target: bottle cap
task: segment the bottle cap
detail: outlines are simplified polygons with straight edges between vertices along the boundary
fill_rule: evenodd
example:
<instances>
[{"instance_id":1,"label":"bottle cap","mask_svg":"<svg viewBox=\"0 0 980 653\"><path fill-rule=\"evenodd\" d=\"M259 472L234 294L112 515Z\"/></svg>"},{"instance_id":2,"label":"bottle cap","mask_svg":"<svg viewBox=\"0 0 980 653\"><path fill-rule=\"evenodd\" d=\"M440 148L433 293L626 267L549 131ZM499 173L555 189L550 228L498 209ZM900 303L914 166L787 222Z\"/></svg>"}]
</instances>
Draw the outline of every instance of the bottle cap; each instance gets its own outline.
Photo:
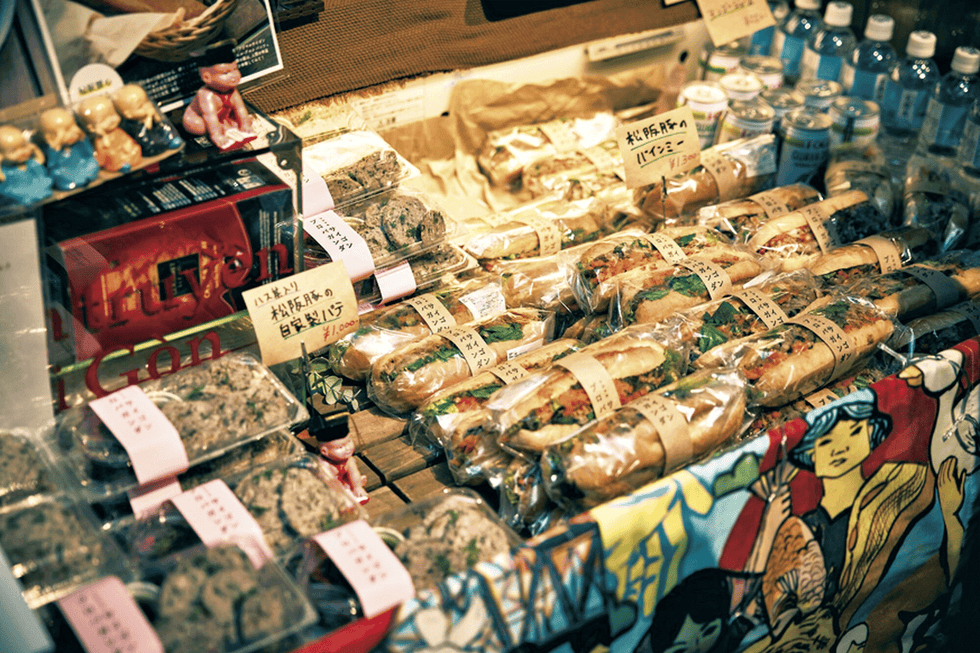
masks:
<instances>
[{"instance_id":1,"label":"bottle cap","mask_svg":"<svg viewBox=\"0 0 980 653\"><path fill-rule=\"evenodd\" d=\"M934 55L937 39L934 33L922 30L910 32L906 49L906 55L917 58L930 58Z\"/></svg>"},{"instance_id":2,"label":"bottle cap","mask_svg":"<svg viewBox=\"0 0 980 653\"><path fill-rule=\"evenodd\" d=\"M868 19L864 35L866 39L877 41L889 41L892 37L894 29L894 19L889 16L881 14L873 14Z\"/></svg>"},{"instance_id":3,"label":"bottle cap","mask_svg":"<svg viewBox=\"0 0 980 653\"><path fill-rule=\"evenodd\" d=\"M818 10L821 4L819 0L797 0L795 6L800 9L814 10Z\"/></svg>"},{"instance_id":4,"label":"bottle cap","mask_svg":"<svg viewBox=\"0 0 980 653\"><path fill-rule=\"evenodd\" d=\"M980 68L980 51L975 48L967 46L958 46L955 51L951 65L951 69L961 74L970 75L977 73Z\"/></svg>"},{"instance_id":5,"label":"bottle cap","mask_svg":"<svg viewBox=\"0 0 980 653\"><path fill-rule=\"evenodd\" d=\"M825 13L824 21L827 25L837 27L844 27L849 26L851 22L853 9L852 5L846 2L835 1L828 4Z\"/></svg>"}]
</instances>

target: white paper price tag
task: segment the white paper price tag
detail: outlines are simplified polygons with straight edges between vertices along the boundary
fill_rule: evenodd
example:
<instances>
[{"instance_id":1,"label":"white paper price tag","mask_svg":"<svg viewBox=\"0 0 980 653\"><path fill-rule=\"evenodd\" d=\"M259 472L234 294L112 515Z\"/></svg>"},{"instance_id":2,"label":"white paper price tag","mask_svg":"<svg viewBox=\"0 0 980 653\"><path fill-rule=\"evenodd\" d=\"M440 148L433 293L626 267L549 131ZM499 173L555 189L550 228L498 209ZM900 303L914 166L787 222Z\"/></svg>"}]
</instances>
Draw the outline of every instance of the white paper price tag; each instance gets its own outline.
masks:
<instances>
[{"instance_id":1,"label":"white paper price tag","mask_svg":"<svg viewBox=\"0 0 980 653\"><path fill-rule=\"evenodd\" d=\"M792 212L787 204L778 199L778 195L773 191L763 191L747 198L760 206L768 218L772 219Z\"/></svg>"},{"instance_id":2,"label":"white paper price tag","mask_svg":"<svg viewBox=\"0 0 980 653\"><path fill-rule=\"evenodd\" d=\"M487 370L506 384L515 383L528 376L528 371L518 364L511 361L507 361Z\"/></svg>"},{"instance_id":3,"label":"white paper price tag","mask_svg":"<svg viewBox=\"0 0 980 653\"><path fill-rule=\"evenodd\" d=\"M856 361L858 350L850 336L833 321L823 316L815 314L804 314L787 321L787 323L803 326L815 334L826 345L830 348L835 360L834 368L832 373L831 380L839 378L840 374Z\"/></svg>"},{"instance_id":4,"label":"white paper price tag","mask_svg":"<svg viewBox=\"0 0 980 653\"><path fill-rule=\"evenodd\" d=\"M798 213L804 217L814 236L821 251L825 253L840 245L840 240L830 213L818 203L798 209Z\"/></svg>"},{"instance_id":5,"label":"white paper price tag","mask_svg":"<svg viewBox=\"0 0 980 653\"><path fill-rule=\"evenodd\" d=\"M775 20L766 0L696 0L706 25L710 38L715 46L720 46L753 34L758 31L775 25Z\"/></svg>"},{"instance_id":6,"label":"white paper price tag","mask_svg":"<svg viewBox=\"0 0 980 653\"><path fill-rule=\"evenodd\" d=\"M497 285L493 284L461 296L459 300L471 313L472 321L482 321L500 314L506 311L506 298Z\"/></svg>"},{"instance_id":7,"label":"white paper price tag","mask_svg":"<svg viewBox=\"0 0 980 653\"><path fill-rule=\"evenodd\" d=\"M710 261L694 258L689 258L681 262L680 266L688 269L698 276L706 288L711 299L716 299L731 293L733 285L728 273L720 266Z\"/></svg>"},{"instance_id":8,"label":"white paper price tag","mask_svg":"<svg viewBox=\"0 0 980 653\"><path fill-rule=\"evenodd\" d=\"M312 237L327 253L333 261L343 261L352 281L358 281L371 275L375 269L373 258L367 245L363 238L338 215L331 210L303 218L303 230Z\"/></svg>"},{"instance_id":9,"label":"white paper price tag","mask_svg":"<svg viewBox=\"0 0 980 653\"><path fill-rule=\"evenodd\" d=\"M382 298L381 304L384 304L396 299L410 295L417 289L417 283L408 260L391 267L376 271L375 276Z\"/></svg>"},{"instance_id":10,"label":"white paper price tag","mask_svg":"<svg viewBox=\"0 0 980 653\"><path fill-rule=\"evenodd\" d=\"M671 238L663 233L656 232L644 236L668 263L675 264L680 263L686 259L687 255L681 247Z\"/></svg>"},{"instance_id":11,"label":"white paper price tag","mask_svg":"<svg viewBox=\"0 0 980 653\"><path fill-rule=\"evenodd\" d=\"M120 579L114 576L109 576L86 586L59 600L58 606L87 653L165 653L161 641Z\"/></svg>"},{"instance_id":12,"label":"white paper price tag","mask_svg":"<svg viewBox=\"0 0 980 653\"><path fill-rule=\"evenodd\" d=\"M855 244L869 247L873 250L878 260L881 274L887 274L902 268L901 254L899 248L895 242L889 238L880 235L876 235L855 241Z\"/></svg>"},{"instance_id":13,"label":"white paper price tag","mask_svg":"<svg viewBox=\"0 0 980 653\"><path fill-rule=\"evenodd\" d=\"M557 120L537 125L541 131L548 139L559 153L574 151L578 149L579 145L579 141L571 127L570 123L564 121Z\"/></svg>"},{"instance_id":14,"label":"white paper price tag","mask_svg":"<svg viewBox=\"0 0 980 653\"><path fill-rule=\"evenodd\" d=\"M772 329L787 321L788 317L779 305L774 301L759 291L754 289L745 289L734 296L740 300L764 323L767 328Z\"/></svg>"}]
</instances>

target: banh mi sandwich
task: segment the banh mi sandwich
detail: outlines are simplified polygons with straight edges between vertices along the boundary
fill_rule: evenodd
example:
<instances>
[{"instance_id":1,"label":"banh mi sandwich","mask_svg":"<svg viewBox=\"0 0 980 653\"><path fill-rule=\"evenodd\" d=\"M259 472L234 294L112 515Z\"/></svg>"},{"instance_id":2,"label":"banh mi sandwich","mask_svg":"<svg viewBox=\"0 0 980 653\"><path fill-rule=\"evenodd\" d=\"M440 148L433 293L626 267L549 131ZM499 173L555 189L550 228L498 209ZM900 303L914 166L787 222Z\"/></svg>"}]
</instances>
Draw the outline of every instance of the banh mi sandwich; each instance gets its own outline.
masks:
<instances>
[{"instance_id":1,"label":"banh mi sandwich","mask_svg":"<svg viewBox=\"0 0 980 653\"><path fill-rule=\"evenodd\" d=\"M580 306L594 312L604 310L615 293L617 276L642 266L648 266L644 269L672 269L676 262L665 257L662 248L667 252L668 257L703 255L714 247L720 252L728 249L730 241L705 227L692 226L688 227L672 227L659 231L655 234L631 233L609 236L585 248L578 260L572 289ZM668 239L675 245L664 249L663 239Z\"/></svg>"},{"instance_id":2,"label":"banh mi sandwich","mask_svg":"<svg viewBox=\"0 0 980 653\"><path fill-rule=\"evenodd\" d=\"M719 285L719 278L725 278L725 284L730 284L732 293L742 285L765 271L765 262L754 254L733 246L727 249L712 249L702 255L691 257L687 264L679 264L670 269L648 269L642 266L620 276L617 280L617 295L611 307L612 322L617 325L652 324L664 321L680 311L692 308L716 298L702 276L687 266L694 261L706 261L719 271L710 273L710 283L715 290L715 294L725 294Z\"/></svg>"},{"instance_id":3,"label":"banh mi sandwich","mask_svg":"<svg viewBox=\"0 0 980 653\"><path fill-rule=\"evenodd\" d=\"M406 344L432 334L432 330L417 308L404 301L360 315L359 328L339 341L329 346L327 358L334 373L356 381L362 381L366 379L374 362L386 354ZM448 327L467 324L505 310L505 299L500 285L484 279L464 282L437 290L427 296L451 315L453 323L446 323Z\"/></svg>"},{"instance_id":4,"label":"banh mi sandwich","mask_svg":"<svg viewBox=\"0 0 980 653\"><path fill-rule=\"evenodd\" d=\"M806 184L798 183L767 190L748 198L733 200L702 208L698 212L698 223L712 228L729 236L739 243L747 243L759 228L770 219L767 210L772 211L791 212L824 199L817 190Z\"/></svg>"},{"instance_id":5,"label":"banh mi sandwich","mask_svg":"<svg viewBox=\"0 0 980 653\"><path fill-rule=\"evenodd\" d=\"M928 260L885 275L870 276L858 279L844 288L845 292L870 300L888 314L904 321L931 314L980 294L980 252L954 252L935 260Z\"/></svg>"},{"instance_id":6,"label":"banh mi sandwich","mask_svg":"<svg viewBox=\"0 0 980 653\"><path fill-rule=\"evenodd\" d=\"M630 492L718 449L738 435L746 421L746 382L737 371L698 371L652 393L666 400L637 408L641 401L626 404L610 415L586 426L564 441L548 447L541 456L542 471L548 494L558 502L572 502L578 508L590 507ZM660 423L659 413L654 411L670 412Z\"/></svg>"},{"instance_id":7,"label":"banh mi sandwich","mask_svg":"<svg viewBox=\"0 0 980 653\"><path fill-rule=\"evenodd\" d=\"M506 524L522 534L532 536L542 532L560 520L566 520L572 516L550 499L546 490L540 462L536 460L526 460L521 457L514 457L499 479L491 480L491 485L499 485L499 515Z\"/></svg>"},{"instance_id":8,"label":"banh mi sandwich","mask_svg":"<svg viewBox=\"0 0 980 653\"><path fill-rule=\"evenodd\" d=\"M723 367L734 364L745 376L753 389L751 396L753 403L765 407L780 406L807 395L851 372L892 335L895 325L890 317L870 303L851 297L828 297L817 302L818 306L782 325L761 333L714 348L699 358L696 364L698 368L709 369ZM815 329L795 322L809 318L824 335L819 335Z\"/></svg>"},{"instance_id":9,"label":"banh mi sandwich","mask_svg":"<svg viewBox=\"0 0 980 653\"><path fill-rule=\"evenodd\" d=\"M498 365L519 354L541 346L553 336L554 318L552 313L535 309L513 309L504 313L471 325L464 338L468 352L464 353L444 331L403 346L397 350L380 358L372 367L367 389L368 395L382 410L396 415L406 413L418 407L436 392L469 378L474 375L474 363L467 360L467 356L477 355L477 369Z\"/></svg>"},{"instance_id":10,"label":"banh mi sandwich","mask_svg":"<svg viewBox=\"0 0 980 653\"><path fill-rule=\"evenodd\" d=\"M695 224L698 210L707 205L748 196L764 189L771 183L776 171L776 151L775 138L771 133L749 139L741 139L714 146L701 152L701 164L689 171L634 190L634 201L641 210L655 220L664 222L669 225L680 224ZM718 154L724 161L724 175L720 182L704 164L706 158Z\"/></svg>"},{"instance_id":11,"label":"banh mi sandwich","mask_svg":"<svg viewBox=\"0 0 980 653\"><path fill-rule=\"evenodd\" d=\"M596 418L596 409L587 389L576 375L565 367L573 357L594 362L602 369L585 379L585 383L595 383L601 392L615 392L615 396L603 398L623 404L679 379L687 369L687 352L670 344L664 345L657 341L671 339L664 330L642 325L627 329L586 347L565 361L500 390L487 405L493 417L489 426L498 435L500 444L517 450L539 452L549 445L563 439L585 424Z\"/></svg>"},{"instance_id":12,"label":"banh mi sandwich","mask_svg":"<svg viewBox=\"0 0 980 653\"><path fill-rule=\"evenodd\" d=\"M943 311L911 320L906 324L906 328L899 333L888 343L891 348L910 358L937 354L975 336L980 335L980 297L951 307Z\"/></svg>"},{"instance_id":13,"label":"banh mi sandwich","mask_svg":"<svg viewBox=\"0 0 980 653\"><path fill-rule=\"evenodd\" d=\"M465 414L460 421L452 445L445 449L447 465L457 484L464 485L479 485L484 482L499 478L514 457L512 453L501 448L494 433L487 428L486 420L490 419L489 412L485 409Z\"/></svg>"},{"instance_id":14,"label":"banh mi sandwich","mask_svg":"<svg viewBox=\"0 0 980 653\"><path fill-rule=\"evenodd\" d=\"M889 165L879 146L873 144L865 147L841 149L831 154L824 176L824 185L828 198L851 190L860 190L866 193L886 219L888 228L897 227L901 219L901 211L895 211L901 192L901 182L893 178Z\"/></svg>"},{"instance_id":15,"label":"banh mi sandwich","mask_svg":"<svg viewBox=\"0 0 980 653\"><path fill-rule=\"evenodd\" d=\"M802 211L795 211L770 220L758 228L747 244L750 249L780 262L783 270L788 271L808 266L821 252L820 235L816 233ZM819 216L812 218L826 229L829 237L824 243L825 247L835 247L879 232L886 225L883 216L863 192L855 190L807 206L806 211L819 211ZM835 230L837 242L830 240Z\"/></svg>"},{"instance_id":16,"label":"banh mi sandwich","mask_svg":"<svg viewBox=\"0 0 980 653\"><path fill-rule=\"evenodd\" d=\"M570 280L573 276L572 272L576 259L592 245L587 243L563 250L557 254L510 260L485 261L483 266L491 279L499 277L508 308L530 307L559 312L571 312L578 308Z\"/></svg>"},{"instance_id":17,"label":"banh mi sandwich","mask_svg":"<svg viewBox=\"0 0 980 653\"><path fill-rule=\"evenodd\" d=\"M485 220L490 226L475 228L476 232L463 244L465 251L482 263L487 261L517 259L552 254L575 245L596 240L607 233L611 228L606 219L607 215L603 201L593 198L573 201L550 197L543 200L526 204L501 214L497 214ZM549 239L544 242L556 251L542 251L542 238Z\"/></svg>"},{"instance_id":18,"label":"banh mi sandwich","mask_svg":"<svg viewBox=\"0 0 980 653\"><path fill-rule=\"evenodd\" d=\"M480 412L493 393L519 377L529 372L549 366L555 361L581 349L581 344L578 340L562 338L532 351L519 355L507 362L508 369L497 371L491 368L436 393L426 399L414 412L409 423L409 430L413 443L424 442L447 448L454 446L459 439L458 427L465 416Z\"/></svg>"},{"instance_id":19,"label":"banh mi sandwich","mask_svg":"<svg viewBox=\"0 0 980 653\"><path fill-rule=\"evenodd\" d=\"M823 284L829 288L845 286L860 278L878 275L883 272L888 273L888 266L905 266L922 257L924 253L933 251L936 243L928 230L918 227L906 227L895 230L883 232L871 237L883 242L876 248L856 243L837 248L814 258L808 266L809 270L820 279ZM882 262L879 256L879 249L886 260Z\"/></svg>"},{"instance_id":20,"label":"banh mi sandwich","mask_svg":"<svg viewBox=\"0 0 980 653\"><path fill-rule=\"evenodd\" d=\"M591 196L604 187L611 186L622 182L614 171L623 167L623 158L616 139L610 139L596 146L589 151L578 151L566 152L539 159L524 167L522 175L522 186L535 197L555 193L562 193L567 198ZM575 181L586 180L587 187ZM572 188L576 186L576 192L572 193Z\"/></svg>"}]
</instances>

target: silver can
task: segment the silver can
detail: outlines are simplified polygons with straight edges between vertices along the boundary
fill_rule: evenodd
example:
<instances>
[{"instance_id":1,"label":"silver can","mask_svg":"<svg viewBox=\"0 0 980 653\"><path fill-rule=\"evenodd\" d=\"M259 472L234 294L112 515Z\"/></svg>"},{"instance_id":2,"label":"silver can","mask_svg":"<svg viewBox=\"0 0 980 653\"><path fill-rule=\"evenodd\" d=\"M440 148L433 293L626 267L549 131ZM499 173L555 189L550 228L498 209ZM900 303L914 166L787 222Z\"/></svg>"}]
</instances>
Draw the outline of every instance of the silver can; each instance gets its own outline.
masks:
<instances>
[{"instance_id":1,"label":"silver can","mask_svg":"<svg viewBox=\"0 0 980 653\"><path fill-rule=\"evenodd\" d=\"M740 60L747 52L746 47L736 41L722 46L714 47L709 41L702 51L699 61L699 66L701 70L701 80L706 81L717 81L726 74L732 72L738 68Z\"/></svg>"},{"instance_id":2,"label":"silver can","mask_svg":"<svg viewBox=\"0 0 980 653\"><path fill-rule=\"evenodd\" d=\"M795 88L803 94L806 106L815 108L821 111L827 111L835 99L842 95L843 89L841 85L837 82L829 80L811 79L808 79L799 81Z\"/></svg>"},{"instance_id":3,"label":"silver can","mask_svg":"<svg viewBox=\"0 0 980 653\"><path fill-rule=\"evenodd\" d=\"M758 96L764 88L763 82L756 75L742 71L736 71L722 76L718 83L724 88L729 101L740 100L750 100Z\"/></svg>"},{"instance_id":4,"label":"silver can","mask_svg":"<svg viewBox=\"0 0 980 653\"><path fill-rule=\"evenodd\" d=\"M809 183L811 179L827 161L829 156L830 128L832 121L829 115L811 107L802 107L792 111L783 118L781 125L781 134L782 140L776 182L777 186L798 183Z\"/></svg>"},{"instance_id":5,"label":"silver can","mask_svg":"<svg viewBox=\"0 0 980 653\"><path fill-rule=\"evenodd\" d=\"M728 106L728 98L723 88L716 82L692 81L682 86L678 97L677 106L690 105L693 114L701 148L710 147L714 141L719 119Z\"/></svg>"},{"instance_id":6,"label":"silver can","mask_svg":"<svg viewBox=\"0 0 980 653\"><path fill-rule=\"evenodd\" d=\"M740 62L738 70L747 72L756 75L762 82L766 89L771 89L780 88L783 84L783 75L784 65L781 59L777 57L761 55L751 55L742 58Z\"/></svg>"},{"instance_id":7,"label":"silver can","mask_svg":"<svg viewBox=\"0 0 980 653\"><path fill-rule=\"evenodd\" d=\"M747 101L736 100L732 101L720 121L716 138L716 144L724 143L741 138L750 138L772 132L775 118L775 113L772 107L758 97Z\"/></svg>"},{"instance_id":8,"label":"silver can","mask_svg":"<svg viewBox=\"0 0 980 653\"><path fill-rule=\"evenodd\" d=\"M858 148L873 144L877 136L879 128L879 106L875 102L861 98L844 96L834 100L828 112L832 121L830 133L830 147L832 151L849 147L854 147Z\"/></svg>"}]
</instances>

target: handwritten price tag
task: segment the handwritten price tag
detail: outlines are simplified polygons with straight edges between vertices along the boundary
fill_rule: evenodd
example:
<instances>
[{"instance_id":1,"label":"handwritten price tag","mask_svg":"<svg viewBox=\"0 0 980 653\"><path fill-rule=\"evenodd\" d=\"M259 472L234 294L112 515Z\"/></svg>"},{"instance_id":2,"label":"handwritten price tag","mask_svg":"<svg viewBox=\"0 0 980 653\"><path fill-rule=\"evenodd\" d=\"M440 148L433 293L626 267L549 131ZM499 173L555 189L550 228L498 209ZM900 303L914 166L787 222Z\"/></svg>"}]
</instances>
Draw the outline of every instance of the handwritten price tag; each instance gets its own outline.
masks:
<instances>
[{"instance_id":1,"label":"handwritten price tag","mask_svg":"<svg viewBox=\"0 0 980 653\"><path fill-rule=\"evenodd\" d=\"M609 373L598 360L587 354L576 353L558 361L554 364L564 368L571 373L583 388L591 403L596 418L600 419L612 413L621 406L621 401L612 378Z\"/></svg>"},{"instance_id":2,"label":"handwritten price tag","mask_svg":"<svg viewBox=\"0 0 980 653\"><path fill-rule=\"evenodd\" d=\"M722 267L707 260L692 258L682 261L679 265L690 270L697 275L705 286L712 300L732 293L732 280Z\"/></svg>"},{"instance_id":3,"label":"handwritten price tag","mask_svg":"<svg viewBox=\"0 0 980 653\"><path fill-rule=\"evenodd\" d=\"M840 245L840 239L837 233L835 224L827 210L818 203L801 208L797 211L804 217L814 236L820 249L824 253Z\"/></svg>"},{"instance_id":4,"label":"handwritten price tag","mask_svg":"<svg viewBox=\"0 0 980 653\"><path fill-rule=\"evenodd\" d=\"M869 247L873 250L878 260L881 274L887 274L902 268L901 254L899 248L893 240L883 236L876 235L855 241L855 244Z\"/></svg>"},{"instance_id":5,"label":"handwritten price tag","mask_svg":"<svg viewBox=\"0 0 980 653\"><path fill-rule=\"evenodd\" d=\"M918 265L913 265L903 269L903 270L930 288L936 299L936 310L940 310L961 301L964 290L961 285L938 270Z\"/></svg>"},{"instance_id":6,"label":"handwritten price tag","mask_svg":"<svg viewBox=\"0 0 980 653\"><path fill-rule=\"evenodd\" d=\"M746 289L734 296L746 306L765 324L767 328L771 329L784 323L788 320L788 316L776 302L759 291L754 289Z\"/></svg>"},{"instance_id":7,"label":"handwritten price tag","mask_svg":"<svg viewBox=\"0 0 980 653\"><path fill-rule=\"evenodd\" d=\"M161 641L120 579L114 576L109 576L86 586L59 600L57 604L87 653L165 653Z\"/></svg>"},{"instance_id":8,"label":"handwritten price tag","mask_svg":"<svg viewBox=\"0 0 980 653\"><path fill-rule=\"evenodd\" d=\"M768 218L772 219L790 213L790 209L785 203L780 200L774 191L763 191L763 192L752 195L747 198L760 206Z\"/></svg>"},{"instance_id":9,"label":"handwritten price tag","mask_svg":"<svg viewBox=\"0 0 980 653\"><path fill-rule=\"evenodd\" d=\"M624 163L627 187L634 188L646 186L660 181L663 176L683 173L698 165L700 153L700 143L691 107L686 105L645 120L629 123L617 129L617 139Z\"/></svg>"},{"instance_id":10,"label":"handwritten price tag","mask_svg":"<svg viewBox=\"0 0 980 653\"><path fill-rule=\"evenodd\" d=\"M474 375L479 371L496 363L497 359L494 352L476 330L465 327L456 327L444 330L438 333L454 344L463 356Z\"/></svg>"},{"instance_id":11,"label":"handwritten price tag","mask_svg":"<svg viewBox=\"0 0 980 653\"><path fill-rule=\"evenodd\" d=\"M407 299L404 303L417 311L423 321L432 333L437 333L443 330L456 326L456 321L452 315L438 299L432 293L428 293Z\"/></svg>"},{"instance_id":12,"label":"handwritten price tag","mask_svg":"<svg viewBox=\"0 0 980 653\"><path fill-rule=\"evenodd\" d=\"M696 0L704 20L710 37L715 46L721 46L764 29L775 25L775 20L766 0Z\"/></svg>"},{"instance_id":13,"label":"handwritten price tag","mask_svg":"<svg viewBox=\"0 0 980 653\"><path fill-rule=\"evenodd\" d=\"M691 461L694 453L686 418L674 401L659 394L648 394L629 403L628 407L633 408L652 424L659 435L665 454L663 474L667 474L680 468Z\"/></svg>"},{"instance_id":14,"label":"handwritten price tag","mask_svg":"<svg viewBox=\"0 0 980 653\"><path fill-rule=\"evenodd\" d=\"M375 270L373 258L364 239L338 215L331 210L315 215L304 217L303 224L304 231L312 237L329 255L332 261L343 261L352 280L357 281L370 276Z\"/></svg>"},{"instance_id":15,"label":"handwritten price tag","mask_svg":"<svg viewBox=\"0 0 980 653\"><path fill-rule=\"evenodd\" d=\"M344 263L337 261L243 292L243 297L257 337L263 361L268 366L298 358L302 355L301 343L305 343L307 351L316 351L336 341L357 328L359 323L356 297Z\"/></svg>"},{"instance_id":16,"label":"handwritten price tag","mask_svg":"<svg viewBox=\"0 0 980 653\"><path fill-rule=\"evenodd\" d=\"M840 374L856 361L858 351L854 342L838 325L831 320L823 316L815 314L805 314L787 321L787 323L799 325L811 331L826 345L830 348L835 360L834 368L830 380L838 379Z\"/></svg>"},{"instance_id":17,"label":"handwritten price tag","mask_svg":"<svg viewBox=\"0 0 980 653\"><path fill-rule=\"evenodd\" d=\"M528 376L527 370L518 364L511 361L507 361L487 370L506 384L515 383Z\"/></svg>"},{"instance_id":18,"label":"handwritten price tag","mask_svg":"<svg viewBox=\"0 0 980 653\"><path fill-rule=\"evenodd\" d=\"M205 545L210 548L223 543L235 543L246 553L254 566L259 569L265 562L273 557L273 553L265 541L261 528L258 523L222 479L215 479L173 498L172 502Z\"/></svg>"},{"instance_id":19,"label":"handwritten price tag","mask_svg":"<svg viewBox=\"0 0 980 653\"><path fill-rule=\"evenodd\" d=\"M164 478L173 476L186 470L190 464L178 431L163 413L138 386L128 386L105 397L91 401L89 405L127 452L135 474L141 486Z\"/></svg>"},{"instance_id":20,"label":"handwritten price tag","mask_svg":"<svg viewBox=\"0 0 980 653\"><path fill-rule=\"evenodd\" d=\"M395 555L365 521L359 520L332 529L313 537L313 541L322 549L351 585L357 595L365 616L370 619L416 596L411 576Z\"/></svg>"},{"instance_id":21,"label":"handwritten price tag","mask_svg":"<svg viewBox=\"0 0 980 653\"><path fill-rule=\"evenodd\" d=\"M681 247L671 238L663 233L652 233L644 236L662 256L667 263L676 264L680 263L686 259L687 255Z\"/></svg>"}]
</instances>

